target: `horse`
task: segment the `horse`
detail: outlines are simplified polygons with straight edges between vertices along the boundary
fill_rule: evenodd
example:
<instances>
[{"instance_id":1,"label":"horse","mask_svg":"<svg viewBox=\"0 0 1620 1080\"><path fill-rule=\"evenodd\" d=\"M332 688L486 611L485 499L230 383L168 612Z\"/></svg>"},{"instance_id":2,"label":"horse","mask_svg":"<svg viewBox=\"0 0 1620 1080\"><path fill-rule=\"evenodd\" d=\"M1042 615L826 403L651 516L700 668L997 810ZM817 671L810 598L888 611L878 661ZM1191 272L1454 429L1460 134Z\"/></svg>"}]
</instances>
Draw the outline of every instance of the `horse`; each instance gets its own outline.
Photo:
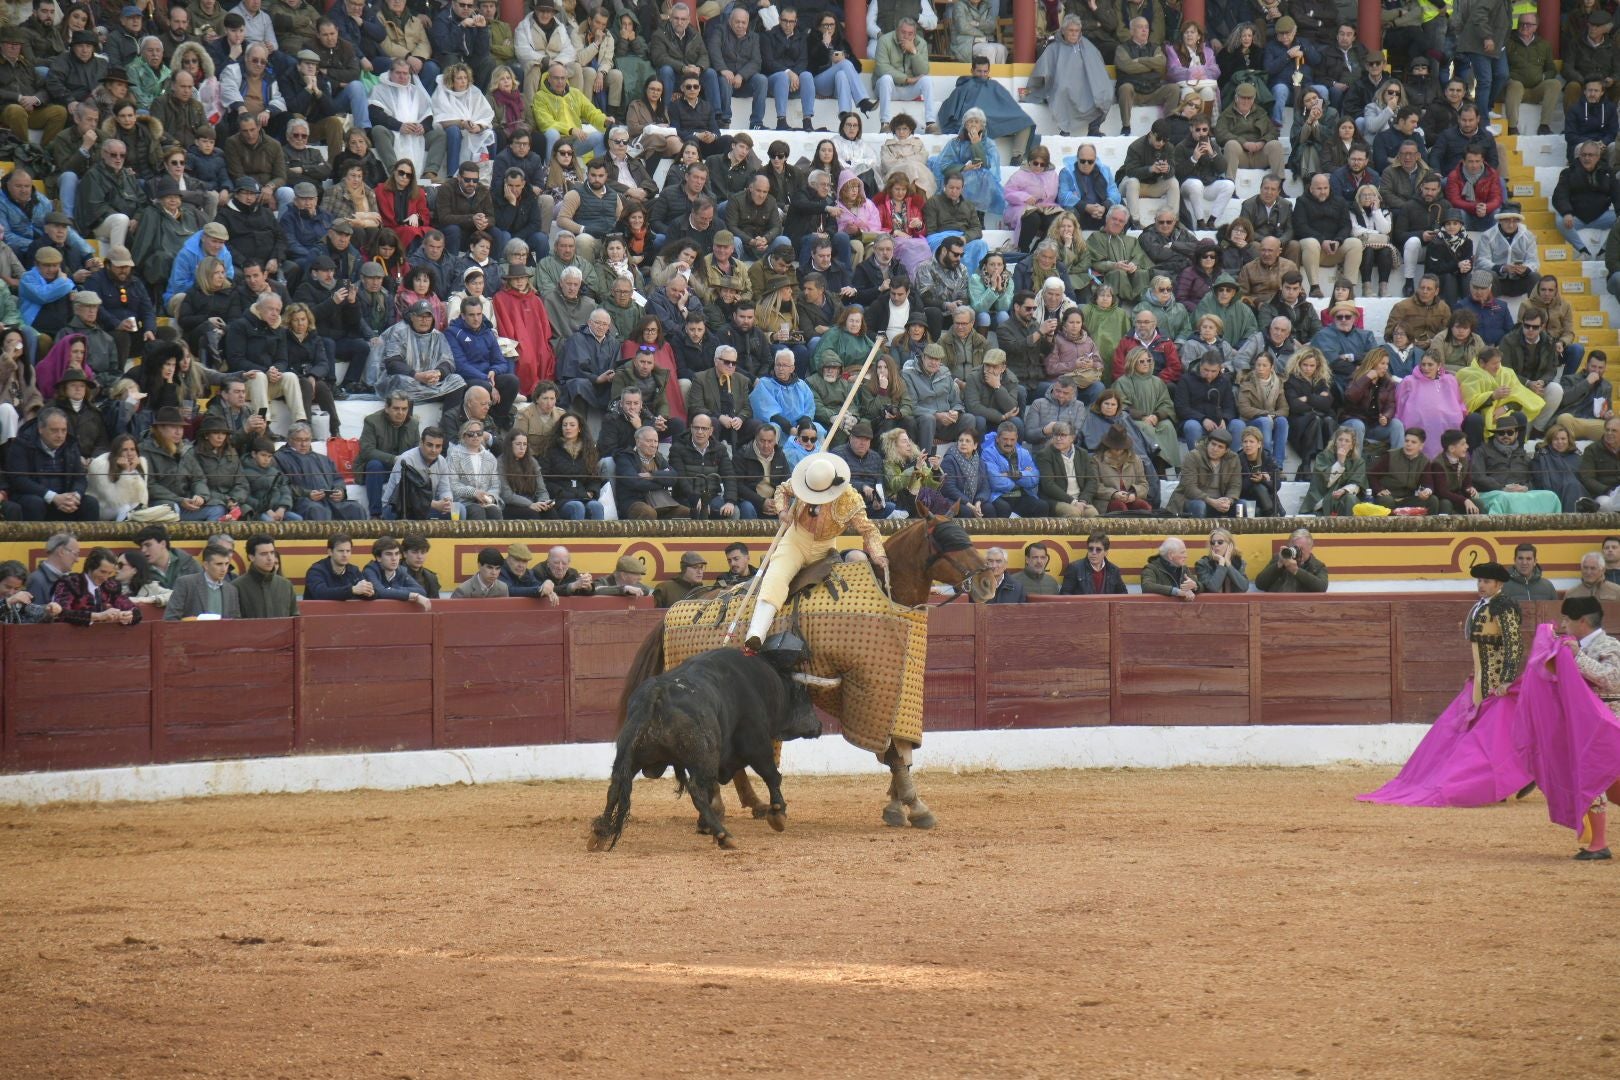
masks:
<instances>
[{"instance_id":1,"label":"horse","mask_svg":"<svg viewBox=\"0 0 1620 1080\"><path fill-rule=\"evenodd\" d=\"M796 589L776 619L776 629L794 628L810 645L809 671L800 675L818 705L839 719L846 740L872 752L890 771L889 799L881 818L892 827L932 828L938 820L918 794L911 770L913 752L922 740L922 674L926 662L927 606L932 584L978 587L986 563L954 516L920 509L920 517L885 539L888 590L885 596L868 562L846 562L820 569L825 580L807 589ZM671 607L640 647L629 668L619 704L619 721L622 728L630 696L644 681L689 656L726 643L727 626L745 625L753 604L746 581L726 590L686 599ZM759 818L771 812L742 772L733 779L740 801Z\"/></svg>"}]
</instances>

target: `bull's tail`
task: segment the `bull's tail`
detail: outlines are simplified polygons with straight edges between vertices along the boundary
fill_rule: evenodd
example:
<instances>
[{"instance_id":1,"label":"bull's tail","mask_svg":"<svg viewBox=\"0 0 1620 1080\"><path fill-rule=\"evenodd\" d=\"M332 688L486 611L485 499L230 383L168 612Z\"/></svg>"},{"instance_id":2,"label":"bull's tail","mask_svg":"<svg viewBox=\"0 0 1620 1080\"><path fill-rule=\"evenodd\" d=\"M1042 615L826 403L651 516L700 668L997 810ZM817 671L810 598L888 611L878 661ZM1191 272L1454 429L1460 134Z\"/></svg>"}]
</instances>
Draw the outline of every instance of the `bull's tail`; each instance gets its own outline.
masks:
<instances>
[{"instance_id":1,"label":"bull's tail","mask_svg":"<svg viewBox=\"0 0 1620 1080\"><path fill-rule=\"evenodd\" d=\"M627 672L618 705L616 730L622 730L624 726L630 697L637 688L649 678L662 672L664 668L664 621L660 620L658 624L649 634L636 653Z\"/></svg>"},{"instance_id":2,"label":"bull's tail","mask_svg":"<svg viewBox=\"0 0 1620 1080\"><path fill-rule=\"evenodd\" d=\"M615 761L604 813L593 821L587 848L592 851L612 850L621 836L629 815L631 790L634 774L631 757L627 753L621 761Z\"/></svg>"}]
</instances>

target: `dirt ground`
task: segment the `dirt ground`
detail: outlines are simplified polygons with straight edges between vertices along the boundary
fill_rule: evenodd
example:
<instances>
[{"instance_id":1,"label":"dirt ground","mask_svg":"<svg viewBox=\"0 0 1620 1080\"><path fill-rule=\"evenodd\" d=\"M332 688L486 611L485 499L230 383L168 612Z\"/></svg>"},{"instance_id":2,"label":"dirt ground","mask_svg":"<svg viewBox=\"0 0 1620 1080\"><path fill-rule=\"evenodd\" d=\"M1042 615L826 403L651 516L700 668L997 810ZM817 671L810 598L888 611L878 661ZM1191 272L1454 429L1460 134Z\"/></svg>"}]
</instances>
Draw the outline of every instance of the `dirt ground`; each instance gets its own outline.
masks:
<instances>
[{"instance_id":1,"label":"dirt ground","mask_svg":"<svg viewBox=\"0 0 1620 1080\"><path fill-rule=\"evenodd\" d=\"M720 853L664 781L637 781L635 816L616 852L586 854L586 824L602 807L605 783L555 783L381 793L253 797L0 813L0 1077L320 1077L325 1078L775 1076L812 1077L1614 1077L1620 1074L1620 1018L1614 1007L1620 862L1574 864L1572 835L1548 823L1542 800L1462 812L1368 806L1351 801L1392 770L1234 770L918 775L942 825L930 834L881 826L881 777L788 779L791 826L779 836L757 821L737 822L740 851Z\"/></svg>"}]
</instances>

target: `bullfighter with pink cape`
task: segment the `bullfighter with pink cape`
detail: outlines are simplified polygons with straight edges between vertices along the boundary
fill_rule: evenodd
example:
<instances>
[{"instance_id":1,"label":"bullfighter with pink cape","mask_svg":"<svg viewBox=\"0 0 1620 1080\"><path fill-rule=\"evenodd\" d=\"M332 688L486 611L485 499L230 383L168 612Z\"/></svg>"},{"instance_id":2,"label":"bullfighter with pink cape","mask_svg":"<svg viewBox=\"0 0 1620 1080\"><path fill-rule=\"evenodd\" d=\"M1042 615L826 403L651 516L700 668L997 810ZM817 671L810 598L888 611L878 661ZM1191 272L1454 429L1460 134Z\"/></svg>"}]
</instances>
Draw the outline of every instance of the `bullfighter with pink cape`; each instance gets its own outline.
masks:
<instances>
[{"instance_id":1,"label":"bullfighter with pink cape","mask_svg":"<svg viewBox=\"0 0 1620 1080\"><path fill-rule=\"evenodd\" d=\"M1533 779L1546 795L1550 820L1580 834L1599 831L1587 814L1620 778L1620 721L1588 684L1568 637L1560 636L1551 624L1539 625L1525 672L1504 696L1486 696L1477 707L1472 700L1472 679L1439 717L1397 777L1375 792L1357 797L1364 801L1417 806L1477 807L1504 800Z\"/></svg>"}]
</instances>

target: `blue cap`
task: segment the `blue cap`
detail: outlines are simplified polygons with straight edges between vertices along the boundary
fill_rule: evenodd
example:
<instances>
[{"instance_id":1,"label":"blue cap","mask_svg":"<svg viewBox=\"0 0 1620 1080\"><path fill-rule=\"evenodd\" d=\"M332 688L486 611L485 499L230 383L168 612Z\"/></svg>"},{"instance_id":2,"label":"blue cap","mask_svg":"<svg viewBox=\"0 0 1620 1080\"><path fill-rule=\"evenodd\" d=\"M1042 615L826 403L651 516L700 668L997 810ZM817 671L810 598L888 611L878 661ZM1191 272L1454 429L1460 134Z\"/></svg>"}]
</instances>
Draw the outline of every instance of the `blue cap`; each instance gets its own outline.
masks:
<instances>
[{"instance_id":1,"label":"blue cap","mask_svg":"<svg viewBox=\"0 0 1620 1080\"><path fill-rule=\"evenodd\" d=\"M145 13L139 6L133 5L125 5L122 9L120 18L144 17Z\"/></svg>"}]
</instances>

